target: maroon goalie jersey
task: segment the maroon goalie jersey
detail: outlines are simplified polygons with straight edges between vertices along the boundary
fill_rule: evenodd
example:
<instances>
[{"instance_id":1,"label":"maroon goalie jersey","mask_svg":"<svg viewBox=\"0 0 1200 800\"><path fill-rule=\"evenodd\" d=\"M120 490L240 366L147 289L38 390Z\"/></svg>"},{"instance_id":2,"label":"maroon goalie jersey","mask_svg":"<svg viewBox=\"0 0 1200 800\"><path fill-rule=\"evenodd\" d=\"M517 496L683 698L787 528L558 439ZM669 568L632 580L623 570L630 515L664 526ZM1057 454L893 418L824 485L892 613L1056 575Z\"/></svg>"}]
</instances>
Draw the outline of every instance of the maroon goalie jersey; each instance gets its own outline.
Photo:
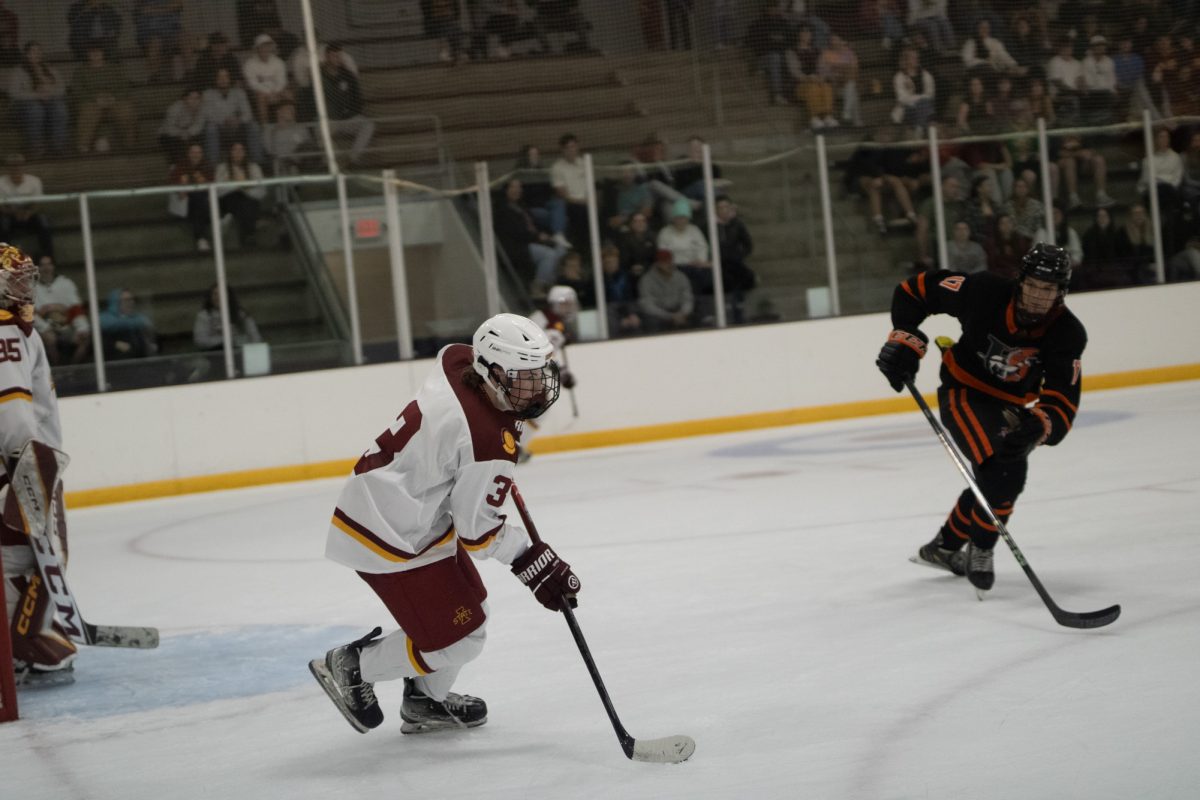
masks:
<instances>
[{"instance_id":1,"label":"maroon goalie jersey","mask_svg":"<svg viewBox=\"0 0 1200 800\"><path fill-rule=\"evenodd\" d=\"M965 274L942 270L921 273L900 283L894 294L891 312L893 327L914 330L930 315L944 312L959 319L963 331L958 341L943 354L940 378L946 386L967 388L1004 403L1023 406L1036 402L1051 421L1051 432L1045 444L1057 444L1070 430L1078 408L1081 376L1081 356L1086 344L1086 331L1076 316L1062 304L1055 307L1039 325L1023 329L1016 321L1015 282L988 272Z\"/></svg>"},{"instance_id":2,"label":"maroon goalie jersey","mask_svg":"<svg viewBox=\"0 0 1200 800\"><path fill-rule=\"evenodd\" d=\"M359 460L341 492L327 534L326 557L364 573L402 572L456 555L459 543L476 558L490 557L507 564L529 547L528 534L516 519L509 519L504 506L512 484L521 423L495 408L481 391L464 385L460 375L471 368L472 348L456 343L443 348L429 377L418 393L389 428L379 435Z\"/></svg>"}]
</instances>

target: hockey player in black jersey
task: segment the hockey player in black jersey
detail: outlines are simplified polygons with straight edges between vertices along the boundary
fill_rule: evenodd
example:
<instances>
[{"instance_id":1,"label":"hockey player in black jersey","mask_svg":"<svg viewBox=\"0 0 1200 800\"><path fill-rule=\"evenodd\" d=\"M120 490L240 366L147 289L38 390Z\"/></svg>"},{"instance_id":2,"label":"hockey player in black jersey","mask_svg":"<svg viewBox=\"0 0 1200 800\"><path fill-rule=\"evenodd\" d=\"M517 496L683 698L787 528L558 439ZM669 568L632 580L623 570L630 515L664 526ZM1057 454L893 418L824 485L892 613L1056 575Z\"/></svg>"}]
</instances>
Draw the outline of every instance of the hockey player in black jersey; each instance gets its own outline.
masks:
<instances>
[{"instance_id":1,"label":"hockey player in black jersey","mask_svg":"<svg viewBox=\"0 0 1200 800\"><path fill-rule=\"evenodd\" d=\"M1068 255L1063 248L1038 242L1024 257L1016 282L988 272L965 274L942 270L921 273L902 282L895 291L891 310L893 329L875 362L897 392L915 376L929 340L918 326L931 314L946 313L960 319L963 331L958 341L943 353L938 394L941 420L972 464L977 484L1002 523L1007 521L1025 484L1029 454L1039 445L1057 445L1070 430L1079 404L1082 353L1086 344L1086 329L1063 303L1072 272ZM994 582L993 551L999 535L969 489L964 491L933 540L919 549L916 561L966 576L979 591L989 590Z\"/></svg>"}]
</instances>

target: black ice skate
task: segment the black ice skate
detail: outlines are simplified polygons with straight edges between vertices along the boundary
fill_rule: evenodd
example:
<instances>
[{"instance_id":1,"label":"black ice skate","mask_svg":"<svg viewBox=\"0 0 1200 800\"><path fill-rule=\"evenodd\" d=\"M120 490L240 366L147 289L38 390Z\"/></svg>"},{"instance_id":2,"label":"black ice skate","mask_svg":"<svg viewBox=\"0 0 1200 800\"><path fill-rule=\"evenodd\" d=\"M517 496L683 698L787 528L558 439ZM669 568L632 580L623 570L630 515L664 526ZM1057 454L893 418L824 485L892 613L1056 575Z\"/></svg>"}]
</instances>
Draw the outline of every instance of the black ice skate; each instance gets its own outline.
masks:
<instances>
[{"instance_id":1,"label":"black ice skate","mask_svg":"<svg viewBox=\"0 0 1200 800\"><path fill-rule=\"evenodd\" d=\"M75 683L74 665L73 661L64 667L53 669L45 669L32 664L14 660L14 670L15 682L18 689L38 689L69 685Z\"/></svg>"},{"instance_id":2,"label":"black ice skate","mask_svg":"<svg viewBox=\"0 0 1200 800\"><path fill-rule=\"evenodd\" d=\"M373 691L373 684L366 682L362 679L359 664L359 654L365 645L381 634L381 629L377 627L363 638L328 652L325 658L311 661L309 665L310 670L331 700L355 730L362 733L379 726L383 720L383 714Z\"/></svg>"},{"instance_id":3,"label":"black ice skate","mask_svg":"<svg viewBox=\"0 0 1200 800\"><path fill-rule=\"evenodd\" d=\"M968 544L966 562L967 566L966 570L967 578L976 589L982 600L982 592L986 592L993 587L995 578L993 566L994 550L977 547L973 544Z\"/></svg>"},{"instance_id":4,"label":"black ice skate","mask_svg":"<svg viewBox=\"0 0 1200 800\"><path fill-rule=\"evenodd\" d=\"M963 576L966 572L965 556L962 549L952 549L944 547L940 530L930 542L920 547L916 556L910 558L911 562L923 565L946 570L957 576Z\"/></svg>"},{"instance_id":5,"label":"black ice skate","mask_svg":"<svg viewBox=\"0 0 1200 800\"><path fill-rule=\"evenodd\" d=\"M448 693L446 700L441 703L427 696L418 689L413 679L405 678L404 698L401 710L402 723L401 732L407 734L425 733L448 729L464 729L483 725L487 720L487 707L484 700L471 696Z\"/></svg>"}]
</instances>

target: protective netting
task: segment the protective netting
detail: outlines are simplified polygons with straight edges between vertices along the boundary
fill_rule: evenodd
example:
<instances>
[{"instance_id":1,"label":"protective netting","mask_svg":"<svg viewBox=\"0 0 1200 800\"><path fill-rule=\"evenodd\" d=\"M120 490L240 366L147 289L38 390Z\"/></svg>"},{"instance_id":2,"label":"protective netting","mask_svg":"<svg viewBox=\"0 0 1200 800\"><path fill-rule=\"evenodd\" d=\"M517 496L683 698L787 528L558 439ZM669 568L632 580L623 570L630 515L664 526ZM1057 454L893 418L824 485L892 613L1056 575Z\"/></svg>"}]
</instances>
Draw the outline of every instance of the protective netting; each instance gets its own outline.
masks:
<instances>
[{"instance_id":1,"label":"protective netting","mask_svg":"<svg viewBox=\"0 0 1200 800\"><path fill-rule=\"evenodd\" d=\"M757 0L316 0L240 0L230 3L82 0L66 3L8 3L0 12L10 124L0 134L9 171L28 194L69 195L43 202L32 219L5 215L5 234L55 258L89 303L83 213L76 193L168 185L188 187L172 194L93 196L90 214L97 315L126 288L158 323L147 356L199 349L193 318L214 285L213 252L220 246L241 305L258 314L258 335L274 344L312 346L292 360L273 360L271 371L348 362L349 329L359 333L367 361L406 352L384 246L381 169L395 169L407 220L417 200L437 233L405 231L416 353L461 335L487 306L482 287L468 303L448 303L456 280L484 282L475 163L488 163L502 305L528 312L552 283L574 286L586 310L605 306L586 333L614 336L691 326L777 321L885 309L893 286L910 271L938 265L1008 271L1031 239L1053 237L1077 256L1078 289L1195 277L1200 266L1196 205L1200 190L1200 56L1195 46L1200 2L902 0L761 2ZM649 310L641 288L663 249L669 251L694 296L687 315ZM196 183L328 175L334 168L361 178L346 184L351 243L340 239L339 193L333 182L223 189L214 208ZM173 371L168 382L223 376L219 355ZM340 271L349 247L368 266L355 299ZM698 153L704 143L712 149L717 219L712 221ZM591 155L596 219L586 214L587 179L568 146ZM675 278L646 281L648 293L665 301L683 287ZM1146 165L1146 113L1167 140ZM64 349L90 360L87 342L72 336ZM1049 132L1043 159L1035 130L1040 117ZM1060 220L1049 227L1046 200L1063 207ZM813 133L825 138L827 169L822 169ZM936 125L938 187L928 143ZM723 276L717 288L711 264L719 253ZM358 314L357 300L379 308Z\"/></svg>"}]
</instances>

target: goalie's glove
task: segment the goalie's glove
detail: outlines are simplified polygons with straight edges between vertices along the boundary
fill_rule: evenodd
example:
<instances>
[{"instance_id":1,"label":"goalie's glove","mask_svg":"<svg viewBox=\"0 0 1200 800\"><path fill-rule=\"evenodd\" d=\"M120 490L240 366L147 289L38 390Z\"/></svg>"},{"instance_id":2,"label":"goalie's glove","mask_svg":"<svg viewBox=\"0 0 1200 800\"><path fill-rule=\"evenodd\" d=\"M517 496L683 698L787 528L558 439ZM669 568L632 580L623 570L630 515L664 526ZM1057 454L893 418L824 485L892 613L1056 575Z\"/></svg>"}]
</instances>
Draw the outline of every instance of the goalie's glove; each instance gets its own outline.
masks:
<instances>
[{"instance_id":1,"label":"goalie's glove","mask_svg":"<svg viewBox=\"0 0 1200 800\"><path fill-rule=\"evenodd\" d=\"M573 573L570 566L564 561L544 542L536 542L526 552L512 562L511 571L530 589L541 604L552 611L562 610L562 600L564 596L572 609L577 606L576 595L581 587L580 581Z\"/></svg>"},{"instance_id":2,"label":"goalie's glove","mask_svg":"<svg viewBox=\"0 0 1200 800\"><path fill-rule=\"evenodd\" d=\"M1002 460L1019 460L1025 458L1034 449L1041 444L1049 437L1051 430L1050 420L1044 411L1036 407L1031 409L1025 408L1007 408L1002 412L1006 425L1001 429L999 441L996 449L997 457Z\"/></svg>"},{"instance_id":3,"label":"goalie's glove","mask_svg":"<svg viewBox=\"0 0 1200 800\"><path fill-rule=\"evenodd\" d=\"M899 392L904 388L905 382L914 380L921 360L927 351L928 337L918 329L909 330L903 329L895 329L889 335L875 363L895 391Z\"/></svg>"}]
</instances>

